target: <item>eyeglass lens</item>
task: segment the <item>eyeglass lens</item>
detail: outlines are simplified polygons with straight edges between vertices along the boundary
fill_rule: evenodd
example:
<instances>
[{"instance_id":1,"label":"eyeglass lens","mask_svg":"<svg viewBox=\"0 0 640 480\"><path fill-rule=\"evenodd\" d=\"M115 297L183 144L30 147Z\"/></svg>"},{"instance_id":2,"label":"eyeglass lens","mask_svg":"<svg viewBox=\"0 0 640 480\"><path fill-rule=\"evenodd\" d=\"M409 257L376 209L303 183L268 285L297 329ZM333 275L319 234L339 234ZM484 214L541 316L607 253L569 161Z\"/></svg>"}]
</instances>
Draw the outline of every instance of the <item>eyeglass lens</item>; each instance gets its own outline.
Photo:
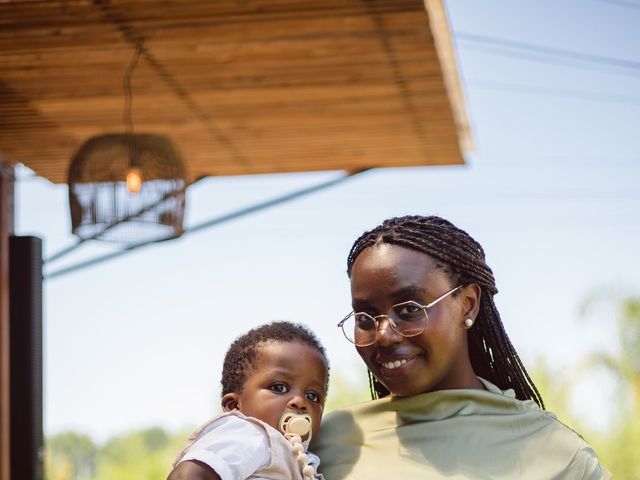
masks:
<instances>
[{"instance_id":1,"label":"eyeglass lens","mask_svg":"<svg viewBox=\"0 0 640 480\"><path fill-rule=\"evenodd\" d=\"M374 342L378 325L386 317L388 320L391 328L401 335L408 337L414 336L419 334L424 330L427 319L427 315L423 306L415 302L407 302L393 306L388 316L379 316L375 318L368 314L360 312L351 314L342 325L343 330L348 339L359 346L365 346Z\"/></svg>"}]
</instances>

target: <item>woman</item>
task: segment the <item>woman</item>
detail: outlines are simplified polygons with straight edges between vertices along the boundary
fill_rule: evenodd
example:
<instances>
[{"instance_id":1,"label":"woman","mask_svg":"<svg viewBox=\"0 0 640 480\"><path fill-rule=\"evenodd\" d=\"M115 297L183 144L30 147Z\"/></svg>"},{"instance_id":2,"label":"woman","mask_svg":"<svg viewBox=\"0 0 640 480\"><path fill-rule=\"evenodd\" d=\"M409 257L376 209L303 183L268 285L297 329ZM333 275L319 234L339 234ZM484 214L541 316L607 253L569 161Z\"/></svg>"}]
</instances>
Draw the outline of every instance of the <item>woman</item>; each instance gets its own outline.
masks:
<instances>
[{"instance_id":1,"label":"woman","mask_svg":"<svg viewBox=\"0 0 640 480\"><path fill-rule=\"evenodd\" d=\"M353 343L368 368L373 401L327 415L322 431L313 448L322 460L321 471L328 480L378 478L456 478L507 479L520 478L547 479L610 478L610 474L601 467L593 450L582 438L545 411L542 399L505 332L492 297L497 291L491 269L486 265L483 248L465 232L440 217L407 216L388 220L360 237L353 246L348 258L353 310L339 325L347 338Z\"/></svg>"}]
</instances>

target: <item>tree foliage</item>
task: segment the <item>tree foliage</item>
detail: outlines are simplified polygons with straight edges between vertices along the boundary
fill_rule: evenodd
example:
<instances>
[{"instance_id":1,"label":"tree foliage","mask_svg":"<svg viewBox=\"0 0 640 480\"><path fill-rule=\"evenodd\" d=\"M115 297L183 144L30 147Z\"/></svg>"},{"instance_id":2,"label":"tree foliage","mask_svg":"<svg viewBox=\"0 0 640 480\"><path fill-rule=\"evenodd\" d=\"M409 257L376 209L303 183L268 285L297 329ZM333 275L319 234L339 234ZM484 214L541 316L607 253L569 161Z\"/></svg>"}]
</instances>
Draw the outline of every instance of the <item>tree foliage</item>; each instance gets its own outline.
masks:
<instances>
[{"instance_id":1,"label":"tree foliage","mask_svg":"<svg viewBox=\"0 0 640 480\"><path fill-rule=\"evenodd\" d=\"M94 443L89 436L72 432L64 432L48 438L46 442L45 471L47 480L90 480L94 478L98 453L98 448Z\"/></svg>"},{"instance_id":2,"label":"tree foliage","mask_svg":"<svg viewBox=\"0 0 640 480\"><path fill-rule=\"evenodd\" d=\"M184 435L169 436L163 429L156 427L114 438L107 442L102 449L95 480L131 480L135 479L144 480L161 479L166 477L170 469L171 463L185 437Z\"/></svg>"},{"instance_id":3,"label":"tree foliage","mask_svg":"<svg viewBox=\"0 0 640 480\"><path fill-rule=\"evenodd\" d=\"M613 421L605 435L594 436L593 444L603 463L620 479L640 479L640 456L637 451L640 445L640 297L636 295L618 299L615 303L615 316L618 345L615 353L605 352L596 352L588 356L583 363L583 371L589 371L596 368L604 368L618 380L617 410L618 416ZM592 297L583 306L582 313L586 316L591 312L596 300L608 302L609 298Z\"/></svg>"},{"instance_id":4,"label":"tree foliage","mask_svg":"<svg viewBox=\"0 0 640 480\"><path fill-rule=\"evenodd\" d=\"M189 432L182 432L171 435L161 428L155 427L114 437L98 448L87 436L71 432L56 435L47 439L47 453L45 465L47 480L154 480L166 478L171 467L171 463L187 437Z\"/></svg>"}]
</instances>

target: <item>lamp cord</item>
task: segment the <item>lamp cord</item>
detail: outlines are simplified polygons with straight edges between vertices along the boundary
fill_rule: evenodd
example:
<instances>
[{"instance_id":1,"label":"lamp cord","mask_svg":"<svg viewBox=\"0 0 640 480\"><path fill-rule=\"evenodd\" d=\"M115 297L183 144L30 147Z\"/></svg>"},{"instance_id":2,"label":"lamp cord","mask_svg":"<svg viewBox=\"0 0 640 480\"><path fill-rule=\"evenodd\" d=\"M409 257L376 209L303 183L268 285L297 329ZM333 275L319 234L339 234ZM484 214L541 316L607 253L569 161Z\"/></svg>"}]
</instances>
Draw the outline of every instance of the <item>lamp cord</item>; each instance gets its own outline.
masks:
<instances>
[{"instance_id":1,"label":"lamp cord","mask_svg":"<svg viewBox=\"0 0 640 480\"><path fill-rule=\"evenodd\" d=\"M134 71L142 51L143 50L144 40L142 39L136 43L136 48L129 65L126 70L123 79L123 88L125 100L123 115L123 121L129 140L129 163L130 167L136 166L137 160L136 162L137 156L135 150L135 143L133 139L132 103L132 88L131 83Z\"/></svg>"}]
</instances>

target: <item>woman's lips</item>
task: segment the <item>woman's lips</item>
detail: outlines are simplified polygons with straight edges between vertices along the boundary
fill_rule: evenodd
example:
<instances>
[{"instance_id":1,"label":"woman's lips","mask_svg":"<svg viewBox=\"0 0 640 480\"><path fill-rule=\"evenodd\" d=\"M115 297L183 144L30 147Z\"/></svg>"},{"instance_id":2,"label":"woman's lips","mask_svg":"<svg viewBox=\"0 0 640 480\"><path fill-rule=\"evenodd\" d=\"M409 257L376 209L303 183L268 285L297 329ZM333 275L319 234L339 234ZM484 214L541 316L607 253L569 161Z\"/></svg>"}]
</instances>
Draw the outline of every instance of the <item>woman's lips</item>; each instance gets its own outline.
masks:
<instances>
[{"instance_id":1,"label":"woman's lips","mask_svg":"<svg viewBox=\"0 0 640 480\"><path fill-rule=\"evenodd\" d=\"M414 356L410 357L396 359L392 360L378 361L378 364L380 368L380 373L385 377L401 375L405 373L410 367L413 362L418 356Z\"/></svg>"},{"instance_id":2,"label":"woman's lips","mask_svg":"<svg viewBox=\"0 0 640 480\"><path fill-rule=\"evenodd\" d=\"M393 369L398 368L407 363L408 360L404 359L400 359L402 360L398 360L387 362L383 362L382 365L385 368L389 369Z\"/></svg>"}]
</instances>

